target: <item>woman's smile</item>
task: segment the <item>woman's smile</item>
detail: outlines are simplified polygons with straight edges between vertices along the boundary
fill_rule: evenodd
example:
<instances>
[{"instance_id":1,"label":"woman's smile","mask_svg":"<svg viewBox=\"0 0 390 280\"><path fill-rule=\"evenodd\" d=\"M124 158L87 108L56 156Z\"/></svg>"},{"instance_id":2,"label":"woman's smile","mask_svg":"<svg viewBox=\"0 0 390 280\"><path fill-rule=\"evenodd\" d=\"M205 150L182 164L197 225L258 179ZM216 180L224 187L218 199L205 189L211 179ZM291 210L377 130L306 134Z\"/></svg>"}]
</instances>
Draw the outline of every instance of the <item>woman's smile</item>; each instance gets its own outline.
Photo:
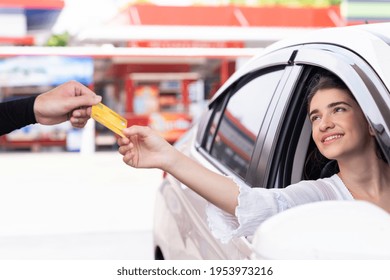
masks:
<instances>
[{"instance_id":1,"label":"woman's smile","mask_svg":"<svg viewBox=\"0 0 390 280\"><path fill-rule=\"evenodd\" d=\"M338 134L330 134L330 135L328 134L322 137L321 142L325 144L329 144L334 142L334 141L338 140L344 136L345 135L341 134L337 133Z\"/></svg>"}]
</instances>

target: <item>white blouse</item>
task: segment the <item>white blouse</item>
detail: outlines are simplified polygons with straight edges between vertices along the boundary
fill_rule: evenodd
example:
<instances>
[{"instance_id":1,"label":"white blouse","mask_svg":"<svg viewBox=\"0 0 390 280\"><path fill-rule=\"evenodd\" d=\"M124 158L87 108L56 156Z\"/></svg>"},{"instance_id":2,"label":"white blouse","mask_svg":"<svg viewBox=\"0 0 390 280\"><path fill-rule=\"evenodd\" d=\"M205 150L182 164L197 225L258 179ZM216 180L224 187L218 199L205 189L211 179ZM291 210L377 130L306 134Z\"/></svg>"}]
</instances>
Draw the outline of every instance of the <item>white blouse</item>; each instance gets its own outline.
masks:
<instances>
[{"instance_id":1,"label":"white blouse","mask_svg":"<svg viewBox=\"0 0 390 280\"><path fill-rule=\"evenodd\" d=\"M266 219L282 211L301 204L329 200L352 200L354 199L338 175L334 175L329 178L320 179L313 181L302 181L282 189L251 188L236 182L239 188L238 205L235 211L235 216L228 213L209 203L206 211L210 230L216 238L220 239L222 243L227 243L232 237L249 236L253 235L258 226Z\"/></svg>"}]
</instances>

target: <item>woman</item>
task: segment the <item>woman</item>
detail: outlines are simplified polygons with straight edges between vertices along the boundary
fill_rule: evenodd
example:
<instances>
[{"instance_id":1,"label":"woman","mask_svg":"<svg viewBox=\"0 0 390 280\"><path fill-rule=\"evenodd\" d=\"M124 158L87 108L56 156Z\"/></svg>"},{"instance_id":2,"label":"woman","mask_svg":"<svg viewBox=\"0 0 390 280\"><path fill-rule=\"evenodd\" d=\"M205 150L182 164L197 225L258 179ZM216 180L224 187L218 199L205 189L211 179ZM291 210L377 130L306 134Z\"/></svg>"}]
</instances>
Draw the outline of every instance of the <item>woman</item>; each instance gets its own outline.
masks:
<instances>
[{"instance_id":1,"label":"woman","mask_svg":"<svg viewBox=\"0 0 390 280\"><path fill-rule=\"evenodd\" d=\"M359 106L349 90L342 81L332 75L323 75L317 79L308 96L308 112L312 127L312 137L318 149L325 158L337 160L340 172L330 177L313 181L302 181L283 189L250 188L238 184L229 178L215 173L205 168L175 149L150 129L146 127L133 126L123 131L127 138L118 139L119 151L123 156L124 162L132 167L143 168L159 168L171 174L211 203L207 210L210 228L215 236L225 242L236 236L252 235L261 222L273 215L287 209L301 204L326 200L350 200L357 199L371 202L390 212L390 166L383 158L378 155L378 148L374 135Z\"/></svg>"}]
</instances>

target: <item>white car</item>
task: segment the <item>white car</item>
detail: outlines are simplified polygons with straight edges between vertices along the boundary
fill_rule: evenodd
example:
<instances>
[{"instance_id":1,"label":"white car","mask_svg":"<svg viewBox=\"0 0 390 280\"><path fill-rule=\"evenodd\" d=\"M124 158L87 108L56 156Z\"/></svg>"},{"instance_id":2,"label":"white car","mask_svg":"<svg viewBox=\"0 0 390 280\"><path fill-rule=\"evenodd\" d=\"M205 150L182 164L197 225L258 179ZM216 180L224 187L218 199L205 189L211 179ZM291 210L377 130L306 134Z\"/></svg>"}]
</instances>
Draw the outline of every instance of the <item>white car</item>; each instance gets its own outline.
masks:
<instances>
[{"instance_id":1,"label":"white car","mask_svg":"<svg viewBox=\"0 0 390 280\"><path fill-rule=\"evenodd\" d=\"M318 30L303 37L279 42L267 48L230 77L213 98L201 120L175 144L178 149L210 169L235 178L252 188L283 188L304 179L315 179L335 174L331 161L316 166L309 156L314 146L306 111L305 99L310 78L319 71L325 69L332 72L345 82L362 108L369 122L376 131L377 140L388 162L390 161L390 23L382 23ZM376 208L372 205L356 203L346 205L340 201L335 204L322 203L307 205L281 213L264 222L254 236L235 238L225 245L213 237L208 227L205 211L207 201L168 174L160 187L157 195L154 226L155 259L221 259L284 258L344 258L354 256L358 258L390 258L389 239L382 240L384 236L389 236L390 215L381 213L377 219L383 222L382 232L376 231L378 224L369 232L359 232L371 218L362 218L348 223L344 222L344 227L337 227L352 215L342 216L345 208L357 209L347 213L361 213L361 208ZM339 236L336 248L344 246L346 235L340 232L347 232L355 229L356 240L364 240L371 233L371 238L383 241L382 247L363 246L352 249L353 241L338 251L322 252L335 236ZM318 238L307 240L308 230L312 228L312 234L320 234L323 228L320 224L327 225L329 241ZM329 205L336 208L340 211L329 211ZM373 215L379 211L362 210ZM317 216L326 219L315 223ZM315 242L324 242L323 246L315 246ZM298 244L302 251L292 249ZM292 243L299 241L299 234L303 234L299 244ZM289 239L290 234L295 234L294 238ZM322 234L322 239L326 238L326 234Z\"/></svg>"}]
</instances>

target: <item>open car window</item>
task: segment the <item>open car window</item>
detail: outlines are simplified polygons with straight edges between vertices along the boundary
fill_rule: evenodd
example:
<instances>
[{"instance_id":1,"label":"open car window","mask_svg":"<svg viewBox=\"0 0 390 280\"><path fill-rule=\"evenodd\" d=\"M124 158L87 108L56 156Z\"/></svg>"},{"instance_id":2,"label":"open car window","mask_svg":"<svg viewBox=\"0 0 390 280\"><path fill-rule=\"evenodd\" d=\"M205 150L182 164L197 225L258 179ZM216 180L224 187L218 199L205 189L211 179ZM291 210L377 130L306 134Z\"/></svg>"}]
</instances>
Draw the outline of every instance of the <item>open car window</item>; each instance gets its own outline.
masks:
<instances>
[{"instance_id":1,"label":"open car window","mask_svg":"<svg viewBox=\"0 0 390 280\"><path fill-rule=\"evenodd\" d=\"M274 187L282 188L302 180L316 180L320 178L330 177L339 171L336 161L325 158L318 150L312 138L312 131L307 112L307 96L310 90L310 85L314 76L319 72L326 71L318 67L307 67L302 73L295 89L293 93L284 119L284 123L281 130L280 140L275 151L275 156L273 162L274 174L270 174L274 176L273 181ZM355 95L354 89L349 90ZM382 150L383 158L386 151Z\"/></svg>"}]
</instances>

